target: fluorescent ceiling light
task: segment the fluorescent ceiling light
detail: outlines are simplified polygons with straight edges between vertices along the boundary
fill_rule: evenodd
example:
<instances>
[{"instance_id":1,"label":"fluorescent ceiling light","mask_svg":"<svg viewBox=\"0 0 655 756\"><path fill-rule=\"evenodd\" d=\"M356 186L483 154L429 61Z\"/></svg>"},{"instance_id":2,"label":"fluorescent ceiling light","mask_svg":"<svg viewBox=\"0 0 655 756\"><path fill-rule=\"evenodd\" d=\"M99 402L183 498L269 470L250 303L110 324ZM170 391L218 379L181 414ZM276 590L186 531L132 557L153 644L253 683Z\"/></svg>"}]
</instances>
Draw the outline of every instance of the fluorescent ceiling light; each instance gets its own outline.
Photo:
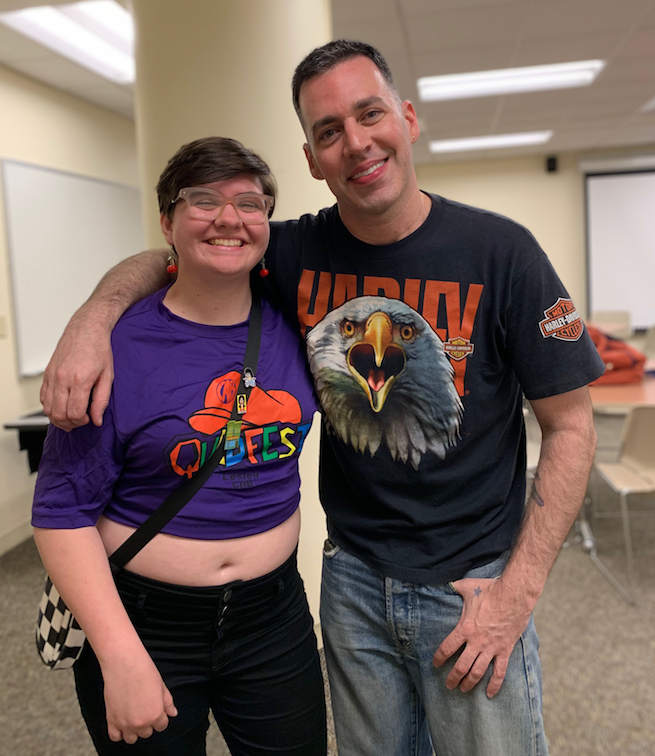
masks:
<instances>
[{"instance_id":1,"label":"fluorescent ceiling light","mask_svg":"<svg viewBox=\"0 0 655 756\"><path fill-rule=\"evenodd\" d=\"M134 45L134 25L130 12L113 0L85 0L87 1L57 6L57 10L67 15L115 46L132 56Z\"/></svg>"},{"instance_id":2,"label":"fluorescent ceiling light","mask_svg":"<svg viewBox=\"0 0 655 756\"><path fill-rule=\"evenodd\" d=\"M552 130L551 131L532 132L495 135L457 139L431 141L429 146L432 153L441 153L512 147L542 144L550 140L553 134Z\"/></svg>"},{"instance_id":3,"label":"fluorescent ceiling light","mask_svg":"<svg viewBox=\"0 0 655 756\"><path fill-rule=\"evenodd\" d=\"M83 2L60 8L45 6L0 14L0 22L37 42L106 78L121 84L129 84L135 80L135 65L130 42L120 41L121 33L117 31L115 17L113 26L105 27L101 36L97 32L97 28L101 23L102 9L89 20L89 8L97 3ZM107 16L107 3L102 0L98 4L105 7L103 15Z\"/></svg>"},{"instance_id":4,"label":"fluorescent ceiling light","mask_svg":"<svg viewBox=\"0 0 655 756\"><path fill-rule=\"evenodd\" d=\"M605 61L597 60L506 69L420 78L417 82L420 100L425 101L437 101L536 91L585 86L592 83L605 65Z\"/></svg>"}]
</instances>

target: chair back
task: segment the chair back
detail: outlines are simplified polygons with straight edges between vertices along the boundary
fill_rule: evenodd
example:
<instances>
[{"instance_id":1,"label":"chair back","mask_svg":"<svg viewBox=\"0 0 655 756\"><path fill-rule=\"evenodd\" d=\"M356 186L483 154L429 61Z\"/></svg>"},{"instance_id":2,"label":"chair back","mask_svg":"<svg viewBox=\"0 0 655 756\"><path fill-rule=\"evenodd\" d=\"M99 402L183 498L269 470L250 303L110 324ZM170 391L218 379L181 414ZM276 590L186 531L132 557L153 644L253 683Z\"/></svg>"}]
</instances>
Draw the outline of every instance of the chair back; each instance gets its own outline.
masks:
<instances>
[{"instance_id":1,"label":"chair back","mask_svg":"<svg viewBox=\"0 0 655 756\"><path fill-rule=\"evenodd\" d=\"M647 331L642 350L646 356L650 359L655 359L655 325L653 325Z\"/></svg>"},{"instance_id":2,"label":"chair back","mask_svg":"<svg viewBox=\"0 0 655 756\"><path fill-rule=\"evenodd\" d=\"M630 411L623 428L621 443L620 461L638 469L655 481L655 405L635 405Z\"/></svg>"}]
</instances>

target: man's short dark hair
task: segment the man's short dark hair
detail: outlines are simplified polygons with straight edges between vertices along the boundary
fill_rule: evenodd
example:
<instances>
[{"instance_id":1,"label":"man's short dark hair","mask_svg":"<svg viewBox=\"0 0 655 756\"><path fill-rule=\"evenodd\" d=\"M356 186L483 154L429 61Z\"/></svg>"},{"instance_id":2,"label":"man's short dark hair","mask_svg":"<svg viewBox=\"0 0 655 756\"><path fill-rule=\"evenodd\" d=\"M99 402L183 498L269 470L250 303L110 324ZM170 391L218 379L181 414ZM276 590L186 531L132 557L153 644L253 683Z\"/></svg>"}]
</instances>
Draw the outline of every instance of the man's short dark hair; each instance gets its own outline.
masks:
<instances>
[{"instance_id":1,"label":"man's short dark hair","mask_svg":"<svg viewBox=\"0 0 655 756\"><path fill-rule=\"evenodd\" d=\"M361 56L368 58L374 63L396 96L398 95L390 69L385 59L377 49L363 42L348 40L335 40L315 49L304 58L295 70L292 82L292 94L294 107L298 116L302 120L299 102L300 89L305 82L328 71L335 66L350 59Z\"/></svg>"},{"instance_id":2,"label":"man's short dark hair","mask_svg":"<svg viewBox=\"0 0 655 756\"><path fill-rule=\"evenodd\" d=\"M240 175L256 176L261 182L264 193L276 198L276 182L267 163L258 155L233 139L221 137L207 137L183 145L169 161L158 181L157 190L160 212L171 218L174 210L173 204L181 188L208 184L233 178ZM271 207L269 218L273 211Z\"/></svg>"}]
</instances>

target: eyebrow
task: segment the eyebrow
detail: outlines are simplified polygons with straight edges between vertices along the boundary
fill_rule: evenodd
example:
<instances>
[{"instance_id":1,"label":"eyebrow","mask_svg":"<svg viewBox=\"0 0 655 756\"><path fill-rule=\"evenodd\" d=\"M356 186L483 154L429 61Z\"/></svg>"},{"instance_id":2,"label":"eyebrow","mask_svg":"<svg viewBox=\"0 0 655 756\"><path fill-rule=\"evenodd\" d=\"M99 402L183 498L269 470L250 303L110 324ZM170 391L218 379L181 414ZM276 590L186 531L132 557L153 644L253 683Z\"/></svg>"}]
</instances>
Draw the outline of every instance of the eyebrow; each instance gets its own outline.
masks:
<instances>
[{"instance_id":1,"label":"eyebrow","mask_svg":"<svg viewBox=\"0 0 655 756\"><path fill-rule=\"evenodd\" d=\"M376 104L384 104L384 100L381 96L374 95L356 102L351 110L360 111ZM312 126L311 130L313 135L329 124L339 120L338 116L332 114L328 114L315 122Z\"/></svg>"}]
</instances>

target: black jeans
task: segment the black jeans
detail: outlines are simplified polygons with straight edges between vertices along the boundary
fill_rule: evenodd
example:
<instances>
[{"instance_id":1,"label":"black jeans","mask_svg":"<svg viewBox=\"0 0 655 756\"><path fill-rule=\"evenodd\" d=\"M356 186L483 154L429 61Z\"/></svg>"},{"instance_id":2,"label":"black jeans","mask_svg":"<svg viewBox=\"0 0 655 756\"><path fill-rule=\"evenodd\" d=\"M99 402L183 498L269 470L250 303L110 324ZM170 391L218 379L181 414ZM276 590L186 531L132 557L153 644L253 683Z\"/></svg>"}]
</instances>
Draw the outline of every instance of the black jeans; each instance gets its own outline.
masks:
<instances>
[{"instance_id":1,"label":"black jeans","mask_svg":"<svg viewBox=\"0 0 655 756\"><path fill-rule=\"evenodd\" d=\"M123 570L116 578L117 587L133 624L171 692L178 712L164 731L132 744L111 742L107 730L102 674L96 657L88 642L74 668L77 691L82 713L99 755L132 754L136 756L204 756L210 708L233 756L324 756L327 748L324 689L312 620L294 554L286 563L268 575L247 582L239 581L216 587L185 587L158 582Z\"/></svg>"}]
</instances>

